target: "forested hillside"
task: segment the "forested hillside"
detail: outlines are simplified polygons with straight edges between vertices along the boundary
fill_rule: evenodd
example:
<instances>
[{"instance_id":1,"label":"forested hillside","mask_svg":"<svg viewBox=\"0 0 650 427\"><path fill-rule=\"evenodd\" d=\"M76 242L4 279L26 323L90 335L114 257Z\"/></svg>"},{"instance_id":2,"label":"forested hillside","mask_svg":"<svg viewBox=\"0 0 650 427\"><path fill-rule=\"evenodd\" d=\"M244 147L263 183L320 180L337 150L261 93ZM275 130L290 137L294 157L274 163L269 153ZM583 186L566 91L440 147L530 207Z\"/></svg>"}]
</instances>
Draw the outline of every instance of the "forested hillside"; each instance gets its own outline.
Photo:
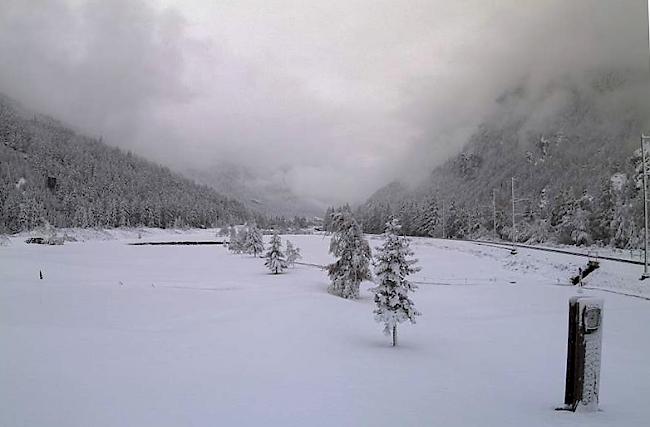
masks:
<instances>
[{"instance_id":1,"label":"forested hillside","mask_svg":"<svg viewBox=\"0 0 650 427\"><path fill-rule=\"evenodd\" d=\"M637 247L643 230L640 151L640 134L644 128L647 112L634 92L647 77L621 71L586 74L582 83L569 79L558 79L534 91L524 86L505 93L495 103L497 108L474 133L460 153L432 171L427 181L410 190L395 182L374 194L355 212L367 232L381 232L388 217L393 214L401 218L406 234L459 238L490 236L509 240L512 236L512 180L514 176L516 225L515 236L518 241L541 242L552 241L571 244L598 244L622 247ZM494 227L493 195L496 207L496 231Z\"/></svg>"},{"instance_id":2,"label":"forested hillside","mask_svg":"<svg viewBox=\"0 0 650 427\"><path fill-rule=\"evenodd\" d=\"M47 222L58 227L103 227L136 226L165 227L176 225L203 227L232 222L242 222L253 215L237 201L224 197L207 187L198 185L158 165L76 133L54 119L29 112L10 99L0 96L0 232L13 232L30 229Z\"/></svg>"}]
</instances>

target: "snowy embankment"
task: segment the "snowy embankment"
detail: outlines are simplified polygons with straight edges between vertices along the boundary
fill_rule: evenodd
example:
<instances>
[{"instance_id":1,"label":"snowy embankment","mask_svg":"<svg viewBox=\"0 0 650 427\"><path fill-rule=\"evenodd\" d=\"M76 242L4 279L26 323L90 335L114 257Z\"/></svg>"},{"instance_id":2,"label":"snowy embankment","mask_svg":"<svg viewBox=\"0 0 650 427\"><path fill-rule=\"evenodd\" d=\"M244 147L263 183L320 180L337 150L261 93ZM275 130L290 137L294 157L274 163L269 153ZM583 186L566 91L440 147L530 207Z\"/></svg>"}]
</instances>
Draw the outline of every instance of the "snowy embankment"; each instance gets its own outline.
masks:
<instances>
[{"instance_id":1,"label":"snowy embankment","mask_svg":"<svg viewBox=\"0 0 650 427\"><path fill-rule=\"evenodd\" d=\"M177 426L181 425L386 426L640 426L650 421L647 397L650 393L650 301L593 290L584 291L605 298L604 342L601 388L601 413L579 414L553 411L563 401L566 348L568 300L577 290L565 285L586 259L523 250L514 258L507 251L460 242L416 238L412 244L423 270L415 276L421 287L413 296L417 309L423 313L416 325L404 325L400 331L400 346L394 349L372 317L373 302L365 282L359 301L342 300L326 293L327 275L317 267L299 266L282 275L269 275L261 259L231 254L220 246L130 246L125 243L145 240L213 240L215 230L165 231L140 230L111 232L62 246L27 245L15 237L0 250L0 426ZM625 289L638 282L639 266L605 262L588 279L589 285ZM306 263L324 264L330 261L327 236L289 236L301 249Z\"/></svg>"}]
</instances>

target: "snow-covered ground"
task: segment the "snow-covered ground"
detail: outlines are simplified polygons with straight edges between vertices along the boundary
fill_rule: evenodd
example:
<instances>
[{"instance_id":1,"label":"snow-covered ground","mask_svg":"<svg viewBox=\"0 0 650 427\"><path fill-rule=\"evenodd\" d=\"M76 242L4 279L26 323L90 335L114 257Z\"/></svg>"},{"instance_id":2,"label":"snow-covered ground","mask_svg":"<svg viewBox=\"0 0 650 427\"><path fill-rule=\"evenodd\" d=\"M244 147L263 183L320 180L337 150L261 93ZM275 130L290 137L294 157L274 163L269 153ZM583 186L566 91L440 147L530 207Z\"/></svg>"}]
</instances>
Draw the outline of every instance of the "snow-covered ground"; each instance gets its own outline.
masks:
<instances>
[{"instance_id":1,"label":"snow-covered ground","mask_svg":"<svg viewBox=\"0 0 650 427\"><path fill-rule=\"evenodd\" d=\"M222 246L128 246L128 242L168 240L214 240L214 230L164 231L133 231L87 232L76 242L58 246L27 245L16 236L0 250L0 426L6 426L385 426L641 426L650 423L650 300L588 289L584 292L605 298L605 310L600 413L580 414L553 411L563 402L568 302L576 288L564 286L586 258L524 250L514 257L505 250L462 242L415 238L413 245L423 270L414 279L422 284L413 298L422 315L416 324L400 328L400 346L394 349L372 317L372 301L365 283L360 301L348 301L326 294L327 275L318 268L300 265L280 276L269 275L261 259L231 254ZM639 282L640 266L603 261L587 285L647 296L650 282ZM303 250L305 263L324 264L330 261L327 236L289 236Z\"/></svg>"}]
</instances>

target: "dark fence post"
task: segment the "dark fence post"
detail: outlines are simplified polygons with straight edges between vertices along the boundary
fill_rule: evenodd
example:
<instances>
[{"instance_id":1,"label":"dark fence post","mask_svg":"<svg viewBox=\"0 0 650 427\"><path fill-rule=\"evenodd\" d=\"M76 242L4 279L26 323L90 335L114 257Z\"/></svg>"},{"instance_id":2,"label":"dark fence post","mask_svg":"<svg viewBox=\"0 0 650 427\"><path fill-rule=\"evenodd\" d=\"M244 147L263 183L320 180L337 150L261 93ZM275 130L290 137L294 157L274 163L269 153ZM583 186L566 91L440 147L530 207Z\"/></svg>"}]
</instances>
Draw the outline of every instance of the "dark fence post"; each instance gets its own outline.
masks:
<instances>
[{"instance_id":1,"label":"dark fence post","mask_svg":"<svg viewBox=\"0 0 650 427\"><path fill-rule=\"evenodd\" d=\"M570 299L569 308L568 342L567 353L567 362L564 409L572 411L580 410L585 411L594 411L598 410L598 404L602 339L603 299L584 296L577 296Z\"/></svg>"}]
</instances>

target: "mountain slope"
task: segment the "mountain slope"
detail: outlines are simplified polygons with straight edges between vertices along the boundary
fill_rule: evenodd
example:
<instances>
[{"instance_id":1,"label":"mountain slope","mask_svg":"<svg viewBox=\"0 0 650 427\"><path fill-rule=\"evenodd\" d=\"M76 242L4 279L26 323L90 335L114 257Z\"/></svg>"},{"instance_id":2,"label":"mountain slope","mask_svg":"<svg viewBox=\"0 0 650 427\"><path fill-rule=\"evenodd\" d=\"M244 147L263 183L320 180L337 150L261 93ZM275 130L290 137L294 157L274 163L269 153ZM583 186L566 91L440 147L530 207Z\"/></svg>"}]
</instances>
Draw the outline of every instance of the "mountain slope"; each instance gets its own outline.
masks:
<instances>
[{"instance_id":1,"label":"mountain slope","mask_svg":"<svg viewBox=\"0 0 650 427\"><path fill-rule=\"evenodd\" d=\"M497 236L506 239L512 238L511 201L511 178L514 177L516 222L515 237L522 241L556 241L575 244L596 242L621 246L637 246L642 222L638 185L638 160L639 136L646 121L646 111L636 91L648 78L624 71L589 73L579 81L572 79L557 79L535 90L522 86L503 94L496 102L495 110L474 133L460 153L432 171L428 179L410 192L404 192L399 200L373 196L356 211L368 231L380 230L385 217L376 213L384 211L398 215L415 224L410 233L451 237L494 235L493 190L496 201ZM426 219L432 210L436 210L436 220Z\"/></svg>"},{"instance_id":2,"label":"mountain slope","mask_svg":"<svg viewBox=\"0 0 650 427\"><path fill-rule=\"evenodd\" d=\"M46 221L58 227L119 226L137 226L168 227L175 224L202 227L235 221L240 222L250 217L251 213L240 203L173 173L165 168L87 137L77 134L64 125L48 117L31 113L7 97L1 96L0 104L0 230L13 232L33 228Z\"/></svg>"}]
</instances>

